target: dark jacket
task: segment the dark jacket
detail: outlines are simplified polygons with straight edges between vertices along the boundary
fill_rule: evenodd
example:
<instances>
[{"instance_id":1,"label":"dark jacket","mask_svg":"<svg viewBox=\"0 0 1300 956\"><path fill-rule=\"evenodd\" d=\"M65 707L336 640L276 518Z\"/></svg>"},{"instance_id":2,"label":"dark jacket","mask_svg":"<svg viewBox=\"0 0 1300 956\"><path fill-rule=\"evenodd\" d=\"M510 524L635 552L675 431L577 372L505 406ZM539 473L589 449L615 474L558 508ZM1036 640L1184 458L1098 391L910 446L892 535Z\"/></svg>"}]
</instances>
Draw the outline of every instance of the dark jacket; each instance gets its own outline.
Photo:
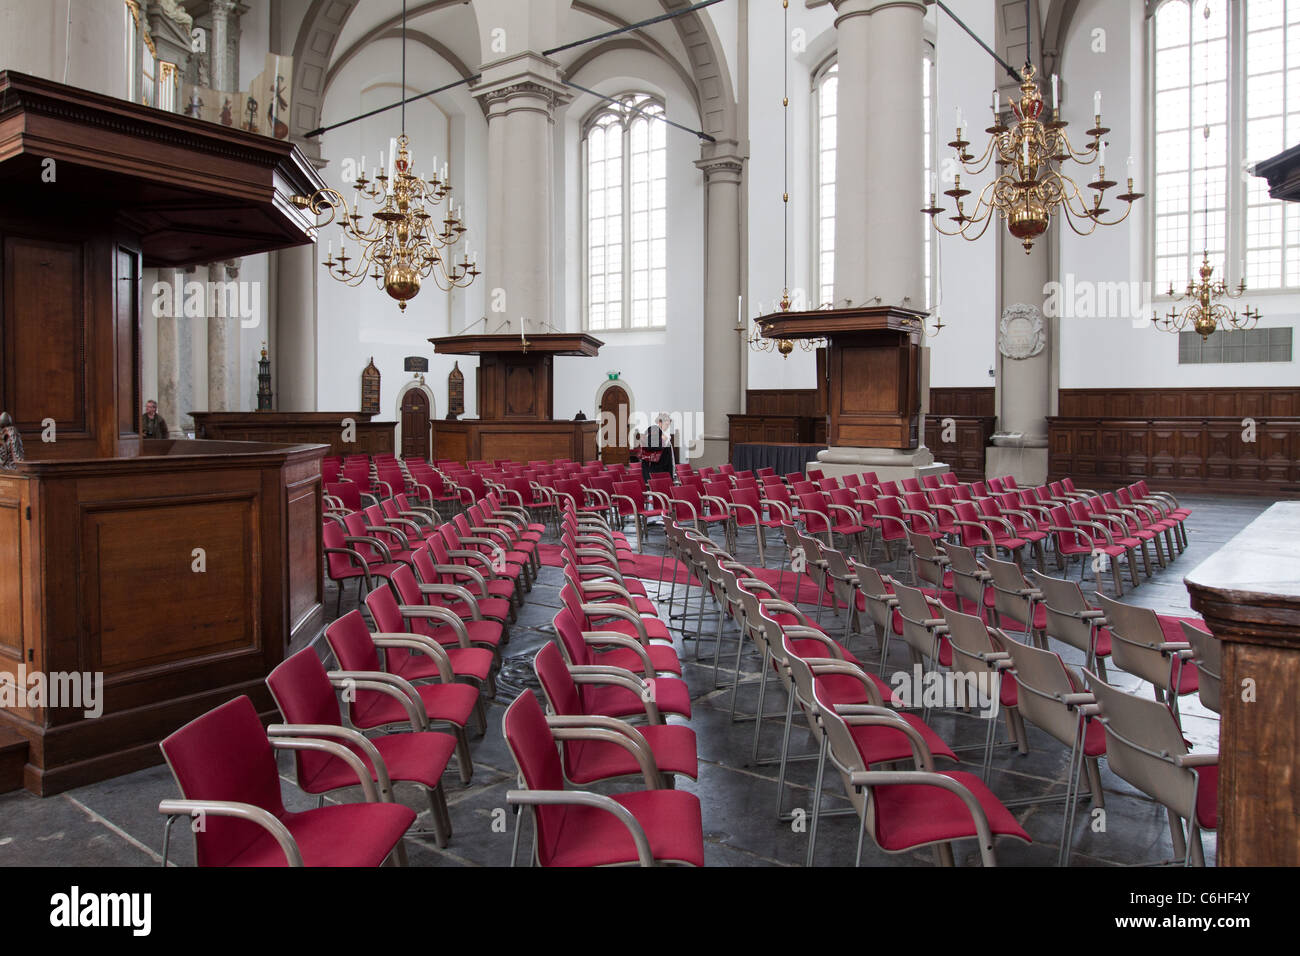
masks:
<instances>
[{"instance_id":1,"label":"dark jacket","mask_svg":"<svg viewBox=\"0 0 1300 956\"><path fill-rule=\"evenodd\" d=\"M651 426L644 437L641 446L649 451L664 450L658 462L644 462L645 470L649 473L673 473L676 464L672 433L664 434L657 424Z\"/></svg>"},{"instance_id":2,"label":"dark jacket","mask_svg":"<svg viewBox=\"0 0 1300 956\"><path fill-rule=\"evenodd\" d=\"M142 415L141 424L141 436L145 439L166 439L170 437L167 424L161 415L155 415L151 421L147 415Z\"/></svg>"}]
</instances>

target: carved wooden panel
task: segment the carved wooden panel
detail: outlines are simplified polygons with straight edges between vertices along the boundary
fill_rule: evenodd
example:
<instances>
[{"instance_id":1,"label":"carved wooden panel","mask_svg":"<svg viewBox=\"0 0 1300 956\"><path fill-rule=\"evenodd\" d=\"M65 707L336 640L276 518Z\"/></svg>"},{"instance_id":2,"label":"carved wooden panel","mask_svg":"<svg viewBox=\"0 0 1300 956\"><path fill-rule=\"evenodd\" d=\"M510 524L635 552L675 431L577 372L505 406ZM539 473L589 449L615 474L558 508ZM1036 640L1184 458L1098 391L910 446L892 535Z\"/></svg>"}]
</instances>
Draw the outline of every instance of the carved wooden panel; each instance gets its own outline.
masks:
<instances>
[{"instance_id":1,"label":"carved wooden panel","mask_svg":"<svg viewBox=\"0 0 1300 956\"><path fill-rule=\"evenodd\" d=\"M21 498L6 491L0 493L0 607L6 610L0 616L0 670L5 670L5 663L11 664L22 661L24 655L23 614L24 608L21 570L23 566L23 504Z\"/></svg>"},{"instance_id":2,"label":"carved wooden panel","mask_svg":"<svg viewBox=\"0 0 1300 956\"><path fill-rule=\"evenodd\" d=\"M320 514L321 479L318 474L310 478L286 486L286 503L288 526L297 530L288 540L287 560L289 584L289 618L292 631L296 631L299 625L324 602L321 556L323 547Z\"/></svg>"},{"instance_id":3,"label":"carved wooden panel","mask_svg":"<svg viewBox=\"0 0 1300 956\"><path fill-rule=\"evenodd\" d=\"M506 369L505 380L505 406L504 417L539 418L537 404L537 379L538 371L535 367L524 365L512 365Z\"/></svg>"},{"instance_id":4,"label":"carved wooden panel","mask_svg":"<svg viewBox=\"0 0 1300 956\"><path fill-rule=\"evenodd\" d=\"M926 431L925 444L933 453L936 461L948 464L953 472L963 481L984 480L986 464L986 449L994 430L995 418L991 416L930 415L926 417ZM952 441L944 440L951 435Z\"/></svg>"},{"instance_id":5,"label":"carved wooden panel","mask_svg":"<svg viewBox=\"0 0 1300 956\"><path fill-rule=\"evenodd\" d=\"M990 387L985 388L931 388L929 394L930 415L983 416L996 416L995 388Z\"/></svg>"},{"instance_id":6,"label":"carved wooden panel","mask_svg":"<svg viewBox=\"0 0 1300 956\"><path fill-rule=\"evenodd\" d=\"M256 586L261 564L253 540L255 533L255 500L250 497L197 503L179 502L169 506L142 508L137 503L99 504L85 509L82 524L82 601L86 611L91 667L112 676L224 651L256 648L259 644L260 588ZM201 549L205 570L195 571L195 548Z\"/></svg>"},{"instance_id":7,"label":"carved wooden panel","mask_svg":"<svg viewBox=\"0 0 1300 956\"><path fill-rule=\"evenodd\" d=\"M1300 417L1300 388L1261 388L1157 389L1065 389L1060 392L1059 415L1063 418L1160 418L1165 419L1185 417L1268 418Z\"/></svg>"},{"instance_id":8,"label":"carved wooden panel","mask_svg":"<svg viewBox=\"0 0 1300 956\"><path fill-rule=\"evenodd\" d=\"M1127 419L1049 418L1049 471L1053 477L1071 476L1082 483L1094 482L1094 486L1109 487L1148 477L1154 485L1175 490L1261 494L1283 497L1300 496L1300 418L1254 419L1252 429L1243 426L1242 419L1235 416L1225 418Z\"/></svg>"},{"instance_id":9,"label":"carved wooden panel","mask_svg":"<svg viewBox=\"0 0 1300 956\"><path fill-rule=\"evenodd\" d=\"M3 357L3 403L23 435L29 456L39 448L43 419L53 419L60 439L90 438L90 424L87 399L87 318L83 284L84 252L81 242L53 242L8 235L3 242L3 327L0 336L0 353Z\"/></svg>"}]
</instances>

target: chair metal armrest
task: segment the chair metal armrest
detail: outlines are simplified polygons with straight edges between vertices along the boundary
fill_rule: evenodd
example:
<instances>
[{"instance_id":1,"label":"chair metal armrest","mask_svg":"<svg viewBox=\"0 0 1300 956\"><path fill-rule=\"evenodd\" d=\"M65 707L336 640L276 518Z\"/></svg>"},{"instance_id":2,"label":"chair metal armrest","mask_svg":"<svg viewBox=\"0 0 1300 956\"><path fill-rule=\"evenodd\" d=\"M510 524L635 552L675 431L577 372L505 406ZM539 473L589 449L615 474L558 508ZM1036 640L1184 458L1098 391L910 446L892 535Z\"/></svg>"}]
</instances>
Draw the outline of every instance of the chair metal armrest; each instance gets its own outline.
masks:
<instances>
[{"instance_id":1,"label":"chair metal armrest","mask_svg":"<svg viewBox=\"0 0 1300 956\"><path fill-rule=\"evenodd\" d=\"M807 626L808 620L805 614L794 604L781 598L760 598L760 605L765 610L775 610L780 612L792 614L798 622L798 626Z\"/></svg>"},{"instance_id":2,"label":"chair metal armrest","mask_svg":"<svg viewBox=\"0 0 1300 956\"><path fill-rule=\"evenodd\" d=\"M583 583L584 597L586 591L590 590L599 593L605 593L614 594L626 600L628 608L634 608L633 596L622 584L609 581L592 581Z\"/></svg>"},{"instance_id":3,"label":"chair metal armrest","mask_svg":"<svg viewBox=\"0 0 1300 956\"><path fill-rule=\"evenodd\" d=\"M1079 520L1074 523L1077 528L1089 528L1097 530L1104 536L1108 546L1114 546L1115 542L1111 531L1103 525L1098 522Z\"/></svg>"},{"instance_id":4,"label":"chair metal armrest","mask_svg":"<svg viewBox=\"0 0 1300 956\"><path fill-rule=\"evenodd\" d=\"M966 807L976 827L983 862L988 866L992 861L993 837L987 817L981 805L972 793L957 780L931 770L911 771L855 771L850 776L850 782L854 787L900 785L927 785L939 787L959 797Z\"/></svg>"},{"instance_id":5,"label":"chair metal armrest","mask_svg":"<svg viewBox=\"0 0 1300 956\"><path fill-rule=\"evenodd\" d=\"M273 749L284 750L310 751L324 753L343 761L356 774L364 796L364 802L371 803L385 802L379 795L369 769L361 758L355 752L335 741L308 737L290 736L275 737L268 732L268 741ZM382 767L383 763L381 758L378 765ZM388 776L385 769L384 776Z\"/></svg>"},{"instance_id":6,"label":"chair metal armrest","mask_svg":"<svg viewBox=\"0 0 1300 956\"><path fill-rule=\"evenodd\" d=\"M804 660L815 676L826 675L839 675L853 678L859 681L871 704L878 707L884 706L879 688L859 666L841 658L805 658ZM837 707L837 713L843 713L843 706Z\"/></svg>"},{"instance_id":7,"label":"chair metal armrest","mask_svg":"<svg viewBox=\"0 0 1300 956\"><path fill-rule=\"evenodd\" d=\"M403 550L409 550L410 546L409 540L405 534L396 528L387 525L379 526L366 525L364 529L370 532L378 534L388 534L394 536L401 545Z\"/></svg>"},{"instance_id":8,"label":"chair metal armrest","mask_svg":"<svg viewBox=\"0 0 1300 956\"><path fill-rule=\"evenodd\" d=\"M458 598L466 604L471 613L471 619L475 621L483 620L477 599L468 589L458 585L437 583L419 583L419 588L422 594L433 594L444 595Z\"/></svg>"},{"instance_id":9,"label":"chair metal armrest","mask_svg":"<svg viewBox=\"0 0 1300 956\"><path fill-rule=\"evenodd\" d=\"M902 513L906 516L913 517L918 517L924 520L932 531L937 529L937 522L935 518L931 513L927 512L916 511L908 509L902 509Z\"/></svg>"},{"instance_id":10,"label":"chair metal armrest","mask_svg":"<svg viewBox=\"0 0 1300 956\"><path fill-rule=\"evenodd\" d=\"M169 817L184 816L195 818L207 815L240 819L256 824L266 830L277 843L284 854L288 865L292 867L300 867L304 865L300 850L288 829L279 819L263 808L255 805L232 801L221 801L186 799L164 799L158 805L159 812Z\"/></svg>"},{"instance_id":11,"label":"chair metal armrest","mask_svg":"<svg viewBox=\"0 0 1300 956\"><path fill-rule=\"evenodd\" d=\"M655 862L645 831L631 812L608 796L582 791L566 791L512 790L507 792L506 797L508 805L563 805L567 804L597 808L613 814L627 829L634 842L640 866L654 866Z\"/></svg>"},{"instance_id":12,"label":"chair metal armrest","mask_svg":"<svg viewBox=\"0 0 1300 956\"><path fill-rule=\"evenodd\" d=\"M642 644L648 644L649 640L642 617L634 610L610 603L593 604L589 603L582 603L581 610L586 614L595 618L606 617L613 617L628 621L634 624Z\"/></svg>"},{"instance_id":13,"label":"chair metal armrest","mask_svg":"<svg viewBox=\"0 0 1300 956\"><path fill-rule=\"evenodd\" d=\"M468 633L463 620L449 609L435 605L404 605L399 605L399 611L405 620L416 619L434 619L451 626L458 636L458 645L462 648L470 647Z\"/></svg>"},{"instance_id":14,"label":"chair metal armrest","mask_svg":"<svg viewBox=\"0 0 1300 956\"><path fill-rule=\"evenodd\" d=\"M497 572L491 561L482 552L466 549L448 550L448 556L452 558L459 558L480 563L487 573L479 572L481 577L492 580L505 576ZM470 570L477 570L470 567Z\"/></svg>"},{"instance_id":15,"label":"chair metal armrest","mask_svg":"<svg viewBox=\"0 0 1300 956\"><path fill-rule=\"evenodd\" d=\"M386 521L389 527L396 525L409 526L412 530L412 535L408 535L404 532L401 532L409 541L412 536L418 539L423 539L423 534L420 526L416 521L403 517L387 517Z\"/></svg>"},{"instance_id":16,"label":"chair metal armrest","mask_svg":"<svg viewBox=\"0 0 1300 956\"><path fill-rule=\"evenodd\" d=\"M816 628L795 625L783 628L783 632L787 637L814 640L825 646L830 653L831 659L842 661L844 657L844 649L833 638Z\"/></svg>"},{"instance_id":17,"label":"chair metal armrest","mask_svg":"<svg viewBox=\"0 0 1300 956\"><path fill-rule=\"evenodd\" d=\"M760 500L760 504L770 510L775 509L778 515L778 520L788 522L792 520L792 510L790 506L782 502L770 499L764 498Z\"/></svg>"},{"instance_id":18,"label":"chair metal armrest","mask_svg":"<svg viewBox=\"0 0 1300 956\"><path fill-rule=\"evenodd\" d=\"M651 661L645 646L635 639L619 633L614 632L596 630L582 632L584 643L592 647L611 646L623 647L636 653L641 660L643 673L647 679L652 679L658 674ZM600 656L596 654L597 661Z\"/></svg>"},{"instance_id":19,"label":"chair metal armrest","mask_svg":"<svg viewBox=\"0 0 1300 956\"><path fill-rule=\"evenodd\" d=\"M380 671L339 671L329 671L327 675L333 685L345 689L366 689L386 694L397 699L402 703L412 727L418 730L427 730L429 722L427 712L416 688L409 682L395 675Z\"/></svg>"},{"instance_id":20,"label":"chair metal armrest","mask_svg":"<svg viewBox=\"0 0 1300 956\"><path fill-rule=\"evenodd\" d=\"M392 553L387 544L378 538L370 536L356 536L348 535L343 538L346 543L363 543L371 545L381 551L384 557L386 563L393 563Z\"/></svg>"},{"instance_id":21,"label":"chair metal armrest","mask_svg":"<svg viewBox=\"0 0 1300 956\"><path fill-rule=\"evenodd\" d=\"M429 637L408 632L376 632L371 634L372 641L378 648L401 647L424 654L434 660L439 672L439 680L444 683L451 683L455 681L455 674L446 651L438 642Z\"/></svg>"},{"instance_id":22,"label":"chair metal armrest","mask_svg":"<svg viewBox=\"0 0 1300 956\"><path fill-rule=\"evenodd\" d=\"M552 715L546 718L554 739L595 740L602 741L619 746L633 754L641 770L647 789L658 790L666 788L664 778L657 765L652 748L641 733L622 721L607 717L581 715L563 716Z\"/></svg>"},{"instance_id":23,"label":"chair metal armrest","mask_svg":"<svg viewBox=\"0 0 1300 956\"><path fill-rule=\"evenodd\" d=\"M1219 755L1216 751L1215 753L1202 753L1179 755L1174 755L1174 761L1178 766L1191 768L1217 765L1219 761Z\"/></svg>"}]
</instances>

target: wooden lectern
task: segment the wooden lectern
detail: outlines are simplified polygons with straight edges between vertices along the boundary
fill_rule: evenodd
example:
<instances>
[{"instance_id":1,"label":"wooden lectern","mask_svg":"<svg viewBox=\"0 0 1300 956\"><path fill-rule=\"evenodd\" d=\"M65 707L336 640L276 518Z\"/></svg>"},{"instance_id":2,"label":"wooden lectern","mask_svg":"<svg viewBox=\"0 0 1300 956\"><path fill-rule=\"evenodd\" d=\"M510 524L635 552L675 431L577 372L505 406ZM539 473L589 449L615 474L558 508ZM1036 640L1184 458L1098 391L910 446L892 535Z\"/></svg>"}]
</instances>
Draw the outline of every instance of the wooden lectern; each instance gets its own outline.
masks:
<instances>
[{"instance_id":1,"label":"wooden lectern","mask_svg":"<svg viewBox=\"0 0 1300 956\"><path fill-rule=\"evenodd\" d=\"M325 446L141 439L141 315L157 296L142 284L142 269L219 260L311 242L314 223L288 201L322 185L310 163L287 143L14 72L0 74L0 355L0 403L20 428L29 461L0 475L0 680L29 685L32 673L102 678L101 714L87 713L88 704L26 696L0 708L0 791L20 786L45 795L161 762L158 740L212 707L247 693L267 720L276 712L263 680L297 634L308 640L323 624L320 536L320 462Z\"/></svg>"},{"instance_id":2,"label":"wooden lectern","mask_svg":"<svg viewBox=\"0 0 1300 956\"><path fill-rule=\"evenodd\" d=\"M757 319L763 338L782 340L825 338L828 343L827 371L827 437L829 446L912 450L921 444L920 419L921 343L925 313L891 306L776 313Z\"/></svg>"},{"instance_id":3,"label":"wooden lectern","mask_svg":"<svg viewBox=\"0 0 1300 956\"><path fill-rule=\"evenodd\" d=\"M463 461L507 459L521 461L567 457L583 462L597 458L598 421L555 420L553 402L553 361L556 356L596 356L604 342L584 333L556 333L521 336L505 334L459 335L429 339L438 354L479 356L477 383L478 419L434 422L434 458Z\"/></svg>"}]
</instances>

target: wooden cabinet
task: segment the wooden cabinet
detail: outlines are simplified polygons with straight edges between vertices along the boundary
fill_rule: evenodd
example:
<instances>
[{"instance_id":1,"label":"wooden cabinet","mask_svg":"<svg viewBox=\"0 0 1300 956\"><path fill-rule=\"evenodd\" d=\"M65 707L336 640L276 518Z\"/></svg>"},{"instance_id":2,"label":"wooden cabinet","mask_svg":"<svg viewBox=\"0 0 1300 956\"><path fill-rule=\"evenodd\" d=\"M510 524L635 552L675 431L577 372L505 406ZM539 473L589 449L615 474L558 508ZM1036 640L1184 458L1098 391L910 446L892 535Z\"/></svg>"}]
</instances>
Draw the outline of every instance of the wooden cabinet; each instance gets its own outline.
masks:
<instances>
[{"instance_id":1,"label":"wooden cabinet","mask_svg":"<svg viewBox=\"0 0 1300 956\"><path fill-rule=\"evenodd\" d=\"M395 422L373 422L369 414L358 412L192 412L196 427L196 438L223 441L258 442L297 444L323 444L329 446L330 454L341 456L352 454L393 454L395 446ZM351 421L353 427L345 428L345 421Z\"/></svg>"}]
</instances>

